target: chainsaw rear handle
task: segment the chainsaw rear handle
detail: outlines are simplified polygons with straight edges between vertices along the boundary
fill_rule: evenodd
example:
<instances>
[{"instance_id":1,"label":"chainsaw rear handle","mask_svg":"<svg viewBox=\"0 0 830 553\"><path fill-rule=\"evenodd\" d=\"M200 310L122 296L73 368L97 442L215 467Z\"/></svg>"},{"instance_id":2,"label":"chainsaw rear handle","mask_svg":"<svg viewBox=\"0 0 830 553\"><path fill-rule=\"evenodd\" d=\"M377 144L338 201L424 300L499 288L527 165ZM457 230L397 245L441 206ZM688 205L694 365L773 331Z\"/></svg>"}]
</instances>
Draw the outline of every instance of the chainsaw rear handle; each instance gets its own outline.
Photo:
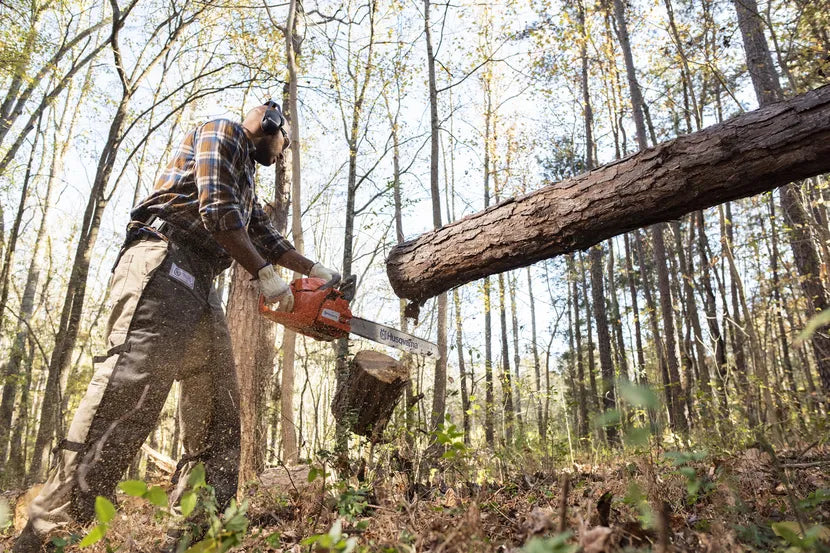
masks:
<instances>
[{"instance_id":1,"label":"chainsaw rear handle","mask_svg":"<svg viewBox=\"0 0 830 553\"><path fill-rule=\"evenodd\" d=\"M318 290L325 290L333 287L340 283L341 279L341 274L335 273L333 277L327 282L318 288Z\"/></svg>"},{"instance_id":2,"label":"chainsaw rear handle","mask_svg":"<svg viewBox=\"0 0 830 553\"><path fill-rule=\"evenodd\" d=\"M272 315L274 314L285 313L271 309L265 301L264 295L260 294L259 299L259 312L262 314L268 314ZM341 280L341 275L335 274L333 278L326 282L317 289L320 290L325 290L333 287L337 285Z\"/></svg>"}]
</instances>

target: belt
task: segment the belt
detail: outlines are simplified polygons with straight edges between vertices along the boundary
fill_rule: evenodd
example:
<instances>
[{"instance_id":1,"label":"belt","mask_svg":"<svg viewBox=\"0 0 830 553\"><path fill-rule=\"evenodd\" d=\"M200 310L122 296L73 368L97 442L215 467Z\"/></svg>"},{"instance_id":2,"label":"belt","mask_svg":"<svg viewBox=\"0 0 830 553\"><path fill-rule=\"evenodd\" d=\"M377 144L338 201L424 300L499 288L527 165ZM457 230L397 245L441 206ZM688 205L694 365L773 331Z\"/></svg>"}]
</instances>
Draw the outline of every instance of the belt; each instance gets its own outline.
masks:
<instances>
[{"instance_id":1,"label":"belt","mask_svg":"<svg viewBox=\"0 0 830 553\"><path fill-rule=\"evenodd\" d=\"M197 256L198 260L205 264L210 266L214 273L214 277L230 265L228 255L223 248L217 244L216 247L211 247L210 242L206 244L204 239L198 237L167 222L163 221L157 228L153 227L154 230L174 244L187 250Z\"/></svg>"}]
</instances>

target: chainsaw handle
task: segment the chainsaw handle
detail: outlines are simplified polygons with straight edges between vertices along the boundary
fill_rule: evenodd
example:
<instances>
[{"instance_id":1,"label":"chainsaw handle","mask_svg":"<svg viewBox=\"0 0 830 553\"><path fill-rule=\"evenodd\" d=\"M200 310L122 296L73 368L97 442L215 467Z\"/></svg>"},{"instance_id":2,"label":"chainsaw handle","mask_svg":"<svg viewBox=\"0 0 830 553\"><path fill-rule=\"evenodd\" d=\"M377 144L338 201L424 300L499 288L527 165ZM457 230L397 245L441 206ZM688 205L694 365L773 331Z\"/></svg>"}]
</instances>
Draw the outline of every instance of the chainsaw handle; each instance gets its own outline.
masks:
<instances>
[{"instance_id":1,"label":"chainsaw handle","mask_svg":"<svg viewBox=\"0 0 830 553\"><path fill-rule=\"evenodd\" d=\"M265 314L274 311L266 304L264 295L260 293L259 298L259 311L261 314Z\"/></svg>"},{"instance_id":2,"label":"chainsaw handle","mask_svg":"<svg viewBox=\"0 0 830 553\"><path fill-rule=\"evenodd\" d=\"M335 286L341 281L341 275L335 272L335 275L327 282L318 288L318 290L326 290Z\"/></svg>"}]
</instances>

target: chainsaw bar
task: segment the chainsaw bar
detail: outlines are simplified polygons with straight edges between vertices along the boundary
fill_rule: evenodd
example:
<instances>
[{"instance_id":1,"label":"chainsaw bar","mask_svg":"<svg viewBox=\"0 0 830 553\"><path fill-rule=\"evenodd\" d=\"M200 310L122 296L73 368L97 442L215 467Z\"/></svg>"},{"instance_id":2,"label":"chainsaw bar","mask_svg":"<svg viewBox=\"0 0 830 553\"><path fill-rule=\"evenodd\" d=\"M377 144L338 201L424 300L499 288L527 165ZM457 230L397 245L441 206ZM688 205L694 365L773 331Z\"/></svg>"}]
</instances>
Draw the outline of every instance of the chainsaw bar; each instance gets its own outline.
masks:
<instances>
[{"instance_id":1,"label":"chainsaw bar","mask_svg":"<svg viewBox=\"0 0 830 553\"><path fill-rule=\"evenodd\" d=\"M407 352L437 358L439 354L437 345L412 335L402 332L391 327L353 316L350 322L350 332L370 340Z\"/></svg>"}]
</instances>

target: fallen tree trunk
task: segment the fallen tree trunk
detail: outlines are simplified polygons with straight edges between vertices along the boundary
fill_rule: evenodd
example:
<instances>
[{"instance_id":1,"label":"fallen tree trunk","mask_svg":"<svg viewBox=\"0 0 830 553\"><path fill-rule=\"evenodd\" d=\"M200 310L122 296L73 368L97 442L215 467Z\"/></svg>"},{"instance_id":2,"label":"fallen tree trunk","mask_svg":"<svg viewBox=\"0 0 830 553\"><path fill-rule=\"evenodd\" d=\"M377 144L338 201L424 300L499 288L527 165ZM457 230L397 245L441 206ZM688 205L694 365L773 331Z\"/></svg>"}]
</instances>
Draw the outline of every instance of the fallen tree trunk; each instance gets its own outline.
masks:
<instances>
[{"instance_id":1,"label":"fallen tree trunk","mask_svg":"<svg viewBox=\"0 0 830 553\"><path fill-rule=\"evenodd\" d=\"M578 176L517 197L393 247L387 261L387 275L397 296L421 302L452 288L495 273L526 266L543 259L590 246L611 237L641 227L678 218L686 213L762 192L830 170L830 84L780 103L773 104L695 133L685 135Z\"/></svg>"}]
</instances>

